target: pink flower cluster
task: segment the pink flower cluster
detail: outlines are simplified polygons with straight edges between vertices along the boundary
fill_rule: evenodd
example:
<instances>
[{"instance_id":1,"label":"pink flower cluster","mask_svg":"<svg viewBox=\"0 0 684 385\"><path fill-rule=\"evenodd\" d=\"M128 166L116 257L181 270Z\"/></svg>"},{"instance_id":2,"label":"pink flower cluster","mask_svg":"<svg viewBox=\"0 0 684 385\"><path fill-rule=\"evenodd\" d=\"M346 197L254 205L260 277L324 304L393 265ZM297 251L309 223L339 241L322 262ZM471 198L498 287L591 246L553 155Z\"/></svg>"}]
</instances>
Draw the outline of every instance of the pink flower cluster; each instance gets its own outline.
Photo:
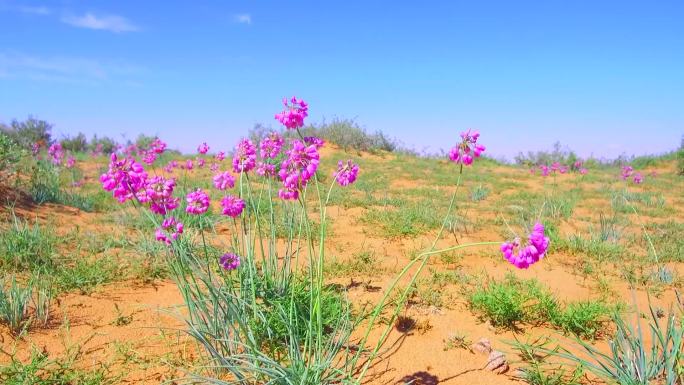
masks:
<instances>
[{"instance_id":1,"label":"pink flower cluster","mask_svg":"<svg viewBox=\"0 0 684 385\"><path fill-rule=\"evenodd\" d=\"M623 166L621 172L621 177L624 181L631 177L634 184L639 184L643 183L644 179L643 175L642 174L638 172L634 172L634 171L633 167L626 165L628 166Z\"/></svg>"},{"instance_id":2,"label":"pink flower cluster","mask_svg":"<svg viewBox=\"0 0 684 385\"><path fill-rule=\"evenodd\" d=\"M67 158L65 165L66 168L70 169L74 167L76 163L76 160L74 156L73 155L69 155Z\"/></svg>"},{"instance_id":3,"label":"pink flower cluster","mask_svg":"<svg viewBox=\"0 0 684 385\"><path fill-rule=\"evenodd\" d=\"M182 234L184 230L184 226L182 222L177 221L175 217L168 217L164 219L161 225L161 228L157 228L155 232L155 236L156 240L163 242L170 246L173 240L177 240L180 234Z\"/></svg>"},{"instance_id":4,"label":"pink flower cluster","mask_svg":"<svg viewBox=\"0 0 684 385\"><path fill-rule=\"evenodd\" d=\"M161 176L155 176L147 181L144 189L141 189L136 195L140 203L149 203L151 212L161 215L166 215L179 206L179 199L172 196L176 185L175 179L167 179Z\"/></svg>"},{"instance_id":5,"label":"pink flower cluster","mask_svg":"<svg viewBox=\"0 0 684 385\"><path fill-rule=\"evenodd\" d=\"M286 152L287 156L282 162L280 170L278 174L283 184L283 188L279 189L279 197L285 200L294 200L298 199L300 191L306 186L308 182L314 175L318 169L320 156L315 145L306 145L297 139L292 142L292 148Z\"/></svg>"},{"instance_id":6,"label":"pink flower cluster","mask_svg":"<svg viewBox=\"0 0 684 385\"><path fill-rule=\"evenodd\" d=\"M197 150L199 154L205 154L209 151L209 147L207 143L205 142L204 142L198 146Z\"/></svg>"},{"instance_id":7,"label":"pink flower cluster","mask_svg":"<svg viewBox=\"0 0 684 385\"><path fill-rule=\"evenodd\" d=\"M63 149L60 143L56 143L51 145L48 149L48 153L52 159L52 163L56 165L58 165L62 162L64 154Z\"/></svg>"},{"instance_id":8,"label":"pink flower cluster","mask_svg":"<svg viewBox=\"0 0 684 385\"><path fill-rule=\"evenodd\" d=\"M224 151L220 151L215 155L215 159L220 162L224 160L225 158L225 153Z\"/></svg>"},{"instance_id":9,"label":"pink flower cluster","mask_svg":"<svg viewBox=\"0 0 684 385\"><path fill-rule=\"evenodd\" d=\"M186 199L187 205L186 212L194 215L198 215L206 213L209 207L210 203L210 198L202 189L198 188L197 189L187 194Z\"/></svg>"},{"instance_id":10,"label":"pink flower cluster","mask_svg":"<svg viewBox=\"0 0 684 385\"><path fill-rule=\"evenodd\" d=\"M232 195L227 195L221 200L222 212L223 215L226 215L234 218L239 216L243 211L245 207L245 201L242 199Z\"/></svg>"},{"instance_id":11,"label":"pink flower cluster","mask_svg":"<svg viewBox=\"0 0 684 385\"><path fill-rule=\"evenodd\" d=\"M292 130L300 128L304 125L304 120L308 115L308 104L304 101L293 96L288 102L287 98L283 99L283 103L285 108L282 112L275 115L275 119L285 126L287 129Z\"/></svg>"},{"instance_id":12,"label":"pink flower cluster","mask_svg":"<svg viewBox=\"0 0 684 385\"><path fill-rule=\"evenodd\" d=\"M346 163L342 161L338 161L338 169L333 175L340 186L346 186L354 183L357 177L359 170L359 166L355 164L354 165L350 159Z\"/></svg>"},{"instance_id":13,"label":"pink flower cluster","mask_svg":"<svg viewBox=\"0 0 684 385\"><path fill-rule=\"evenodd\" d=\"M128 158L118 159L117 154L112 154L110 160L109 168L107 172L101 175L100 180L104 189L113 192L113 196L121 203L134 198L136 193L145 188L147 183L147 174L142 166L132 158Z\"/></svg>"},{"instance_id":14,"label":"pink flower cluster","mask_svg":"<svg viewBox=\"0 0 684 385\"><path fill-rule=\"evenodd\" d=\"M261 141L260 146L260 154L262 158L267 159L267 158L274 159L278 156L281 150L284 143L283 137L279 134L275 132L271 132Z\"/></svg>"},{"instance_id":15,"label":"pink flower cluster","mask_svg":"<svg viewBox=\"0 0 684 385\"><path fill-rule=\"evenodd\" d=\"M501 245L501 250L505 258L512 264L518 268L522 269L526 269L543 258L549 246L549 238L545 236L544 227L541 223L537 222L534 226L532 232L529 236L527 245L522 247L520 243L520 239L516 238L513 242L506 242Z\"/></svg>"},{"instance_id":16,"label":"pink flower cluster","mask_svg":"<svg viewBox=\"0 0 684 385\"><path fill-rule=\"evenodd\" d=\"M238 268L240 264L240 258L237 254L231 253L227 253L220 257L219 262L219 263L224 270L232 271Z\"/></svg>"},{"instance_id":17,"label":"pink flower cluster","mask_svg":"<svg viewBox=\"0 0 684 385\"><path fill-rule=\"evenodd\" d=\"M235 178L227 171L222 173L216 174L213 178L213 186L219 190L225 190L229 188L233 188L235 184Z\"/></svg>"},{"instance_id":18,"label":"pink flower cluster","mask_svg":"<svg viewBox=\"0 0 684 385\"><path fill-rule=\"evenodd\" d=\"M256 148L250 139L243 139L237 145L233 159L233 168L234 172L238 173L243 172L248 172L254 168L256 164Z\"/></svg>"},{"instance_id":19,"label":"pink flower cluster","mask_svg":"<svg viewBox=\"0 0 684 385\"><path fill-rule=\"evenodd\" d=\"M460 134L462 141L451 149L448 155L450 160L458 164L459 163L468 166L472 164L474 159L480 157L481 153L485 151L485 146L476 143L480 134L476 131L468 130Z\"/></svg>"}]
</instances>

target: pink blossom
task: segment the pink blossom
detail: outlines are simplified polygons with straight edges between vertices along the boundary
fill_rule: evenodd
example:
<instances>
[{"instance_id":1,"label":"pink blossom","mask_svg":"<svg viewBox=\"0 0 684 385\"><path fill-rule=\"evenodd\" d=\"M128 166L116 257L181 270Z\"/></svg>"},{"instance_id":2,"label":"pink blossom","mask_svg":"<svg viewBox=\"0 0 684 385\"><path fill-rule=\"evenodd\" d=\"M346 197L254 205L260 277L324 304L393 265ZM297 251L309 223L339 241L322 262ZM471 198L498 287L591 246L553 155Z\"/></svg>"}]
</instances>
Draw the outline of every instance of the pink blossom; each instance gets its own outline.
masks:
<instances>
[{"instance_id":1,"label":"pink blossom","mask_svg":"<svg viewBox=\"0 0 684 385\"><path fill-rule=\"evenodd\" d=\"M257 165L256 172L258 175L266 177L270 177L275 176L275 165L264 162L259 162Z\"/></svg>"},{"instance_id":2,"label":"pink blossom","mask_svg":"<svg viewBox=\"0 0 684 385\"><path fill-rule=\"evenodd\" d=\"M219 167L220 166L216 163L212 163L210 166L210 171L214 172L218 171Z\"/></svg>"},{"instance_id":3,"label":"pink blossom","mask_svg":"<svg viewBox=\"0 0 684 385\"><path fill-rule=\"evenodd\" d=\"M65 167L69 169L73 168L75 166L76 160L74 156L73 155L69 155L65 164Z\"/></svg>"},{"instance_id":4,"label":"pink blossom","mask_svg":"<svg viewBox=\"0 0 684 385\"><path fill-rule=\"evenodd\" d=\"M196 160L198 168L203 168L205 166L205 162L206 162L204 158L202 158L198 157Z\"/></svg>"},{"instance_id":5,"label":"pink blossom","mask_svg":"<svg viewBox=\"0 0 684 385\"><path fill-rule=\"evenodd\" d=\"M147 174L142 166L133 159L129 158L118 159L117 154L112 154L110 158L110 162L108 171L100 176L100 180L104 190L113 192L114 197L122 203L130 199L133 199L136 193L145 187L147 183Z\"/></svg>"},{"instance_id":6,"label":"pink blossom","mask_svg":"<svg viewBox=\"0 0 684 385\"><path fill-rule=\"evenodd\" d=\"M543 177L547 177L549 175L550 171L549 167L545 165L540 165L539 168Z\"/></svg>"},{"instance_id":7,"label":"pink blossom","mask_svg":"<svg viewBox=\"0 0 684 385\"><path fill-rule=\"evenodd\" d=\"M319 149L324 146L325 142L323 139L317 137L311 136L309 137L304 137L304 142L308 145L313 145L318 149Z\"/></svg>"},{"instance_id":8,"label":"pink blossom","mask_svg":"<svg viewBox=\"0 0 684 385\"><path fill-rule=\"evenodd\" d=\"M624 181L625 180L631 176L633 172L633 168L630 166L623 166L622 169L621 173L621 177Z\"/></svg>"},{"instance_id":9,"label":"pink blossom","mask_svg":"<svg viewBox=\"0 0 684 385\"><path fill-rule=\"evenodd\" d=\"M61 163L64 155L62 147L60 143L55 143L48 148L48 153L52 158L52 163L56 165L62 164Z\"/></svg>"},{"instance_id":10,"label":"pink blossom","mask_svg":"<svg viewBox=\"0 0 684 385\"><path fill-rule=\"evenodd\" d=\"M256 149L253 143L248 139L243 139L238 143L233 160L233 168L234 172L238 173L243 172L248 172L254 168L256 164Z\"/></svg>"},{"instance_id":11,"label":"pink blossom","mask_svg":"<svg viewBox=\"0 0 684 385\"><path fill-rule=\"evenodd\" d=\"M164 152L167 146L167 144L159 139L160 138L155 138L150 144L150 151L156 154L160 154Z\"/></svg>"},{"instance_id":12,"label":"pink blossom","mask_svg":"<svg viewBox=\"0 0 684 385\"><path fill-rule=\"evenodd\" d=\"M579 172L582 175L586 175L588 172L589 171L585 168L581 168L580 167Z\"/></svg>"},{"instance_id":13,"label":"pink blossom","mask_svg":"<svg viewBox=\"0 0 684 385\"><path fill-rule=\"evenodd\" d=\"M237 254L231 253L227 253L220 257L219 263L224 270L232 271L238 268L240 264L240 258Z\"/></svg>"},{"instance_id":14,"label":"pink blossom","mask_svg":"<svg viewBox=\"0 0 684 385\"><path fill-rule=\"evenodd\" d=\"M198 146L197 150L199 154L205 154L209 151L209 147L206 142L204 142Z\"/></svg>"},{"instance_id":15,"label":"pink blossom","mask_svg":"<svg viewBox=\"0 0 684 385\"><path fill-rule=\"evenodd\" d=\"M355 164L354 165L350 159L346 163L340 160L338 163L338 169L333 175L336 179L337 183L341 186L346 186L355 182L359 171L359 166Z\"/></svg>"},{"instance_id":16,"label":"pink blossom","mask_svg":"<svg viewBox=\"0 0 684 385\"><path fill-rule=\"evenodd\" d=\"M182 234L184 230L184 224L173 217L168 217L161 223L161 228L157 228L155 232L155 236L156 240L163 242L170 245L173 240L177 240L180 234Z\"/></svg>"},{"instance_id":17,"label":"pink blossom","mask_svg":"<svg viewBox=\"0 0 684 385\"><path fill-rule=\"evenodd\" d=\"M451 149L448 155L449 159L458 164L462 164L468 166L472 164L474 159L480 157L481 153L485 151L485 147L476 143L480 135L477 131L471 131L470 129L461 133L462 141Z\"/></svg>"},{"instance_id":18,"label":"pink blossom","mask_svg":"<svg viewBox=\"0 0 684 385\"><path fill-rule=\"evenodd\" d=\"M292 141L292 148L286 152L287 156L282 163L278 174L283 182L283 188L279 192L279 196L283 199L297 199L298 195L296 192L304 188L307 184L309 180L316 173L319 163L319 155L315 146L311 145L307 146L299 140Z\"/></svg>"},{"instance_id":19,"label":"pink blossom","mask_svg":"<svg viewBox=\"0 0 684 385\"><path fill-rule=\"evenodd\" d=\"M633 182L636 184L641 184L643 181L643 177L641 173L638 172L633 175Z\"/></svg>"},{"instance_id":20,"label":"pink blossom","mask_svg":"<svg viewBox=\"0 0 684 385\"><path fill-rule=\"evenodd\" d=\"M194 168L194 164L192 160L190 159L188 159L185 164L185 168L188 170L192 170Z\"/></svg>"},{"instance_id":21,"label":"pink blossom","mask_svg":"<svg viewBox=\"0 0 684 385\"><path fill-rule=\"evenodd\" d=\"M269 158L273 159L277 157L281 150L284 143L283 137L279 134L275 132L270 132L260 143L260 151L261 157L265 159Z\"/></svg>"},{"instance_id":22,"label":"pink blossom","mask_svg":"<svg viewBox=\"0 0 684 385\"><path fill-rule=\"evenodd\" d=\"M34 156L38 155L38 154L40 150L40 143L36 143L38 142L34 143L31 146L32 155Z\"/></svg>"},{"instance_id":23,"label":"pink blossom","mask_svg":"<svg viewBox=\"0 0 684 385\"><path fill-rule=\"evenodd\" d=\"M542 259L548 249L549 243L549 238L544 235L544 226L538 222L534 225L532 233L529 236L527 245L521 246L519 237L512 242L506 242L501 245L501 250L505 258L512 264L518 268L525 269Z\"/></svg>"},{"instance_id":24,"label":"pink blossom","mask_svg":"<svg viewBox=\"0 0 684 385\"><path fill-rule=\"evenodd\" d=\"M224 151L220 151L215 155L215 159L220 162L224 160L225 158L225 153Z\"/></svg>"},{"instance_id":25,"label":"pink blossom","mask_svg":"<svg viewBox=\"0 0 684 385\"><path fill-rule=\"evenodd\" d=\"M231 195L227 195L221 200L222 212L223 215L229 216L234 218L240 215L243 211L245 207L245 201L235 196Z\"/></svg>"},{"instance_id":26,"label":"pink blossom","mask_svg":"<svg viewBox=\"0 0 684 385\"><path fill-rule=\"evenodd\" d=\"M145 153L143 157L142 156L142 161L148 165L151 165L156 161L157 157L157 153L154 152L154 151L150 151L146 153Z\"/></svg>"},{"instance_id":27,"label":"pink blossom","mask_svg":"<svg viewBox=\"0 0 684 385\"><path fill-rule=\"evenodd\" d=\"M289 102L286 98L282 100L285 108L282 112L275 115L275 119L282 123L287 129L292 130L300 128L304 125L304 120L308 115L308 104L302 100L295 99L297 97L292 97Z\"/></svg>"},{"instance_id":28,"label":"pink blossom","mask_svg":"<svg viewBox=\"0 0 684 385\"><path fill-rule=\"evenodd\" d=\"M191 214L198 215L207 212L210 202L210 197L201 189L199 188L194 191L189 193L186 197L187 205L186 212Z\"/></svg>"},{"instance_id":29,"label":"pink blossom","mask_svg":"<svg viewBox=\"0 0 684 385\"><path fill-rule=\"evenodd\" d=\"M235 183L235 178L227 171L222 173L216 174L213 178L213 183L214 187L220 190L225 190L229 188L233 188Z\"/></svg>"}]
</instances>

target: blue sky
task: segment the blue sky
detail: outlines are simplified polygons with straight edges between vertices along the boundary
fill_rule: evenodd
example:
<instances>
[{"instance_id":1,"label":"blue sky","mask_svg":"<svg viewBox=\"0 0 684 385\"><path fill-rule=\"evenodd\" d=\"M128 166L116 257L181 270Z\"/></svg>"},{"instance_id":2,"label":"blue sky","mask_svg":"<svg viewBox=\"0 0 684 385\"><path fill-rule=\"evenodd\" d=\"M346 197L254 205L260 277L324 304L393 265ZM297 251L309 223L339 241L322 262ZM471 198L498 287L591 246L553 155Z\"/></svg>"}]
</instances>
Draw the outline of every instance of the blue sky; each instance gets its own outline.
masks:
<instances>
[{"instance_id":1,"label":"blue sky","mask_svg":"<svg viewBox=\"0 0 684 385\"><path fill-rule=\"evenodd\" d=\"M57 135L79 132L134 137L138 133L158 134L176 148L191 150L205 140L227 150L257 122L278 127L272 116L279 110L281 97L296 95L310 103L310 122L337 117L353 118L370 130L380 129L419 150L437 151L455 142L461 129L478 128L490 154L510 157L520 151L547 149L557 140L586 156L656 153L676 148L684 131L684 5L682 1L378 1L207 1L185 2L147 1L0 1L0 122L33 115L54 123Z\"/></svg>"}]
</instances>

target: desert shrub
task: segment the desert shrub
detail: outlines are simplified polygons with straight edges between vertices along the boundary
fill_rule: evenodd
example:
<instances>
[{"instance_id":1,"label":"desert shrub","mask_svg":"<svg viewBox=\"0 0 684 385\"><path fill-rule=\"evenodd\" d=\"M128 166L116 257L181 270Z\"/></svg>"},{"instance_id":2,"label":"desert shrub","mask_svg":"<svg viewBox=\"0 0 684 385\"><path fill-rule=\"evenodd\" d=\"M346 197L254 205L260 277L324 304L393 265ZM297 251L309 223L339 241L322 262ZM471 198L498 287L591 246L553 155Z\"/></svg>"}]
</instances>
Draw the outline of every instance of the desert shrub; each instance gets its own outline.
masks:
<instances>
[{"instance_id":1,"label":"desert shrub","mask_svg":"<svg viewBox=\"0 0 684 385\"><path fill-rule=\"evenodd\" d=\"M680 146L679 148L676 152L677 166L677 171L680 176L684 176L684 137L682 137L682 141Z\"/></svg>"},{"instance_id":2,"label":"desert shrub","mask_svg":"<svg viewBox=\"0 0 684 385\"><path fill-rule=\"evenodd\" d=\"M51 132L53 125L45 121L34 118L30 116L24 121L13 120L10 124L10 126L0 126L0 131L1 131L12 139L18 145L25 149L30 149L33 144L38 143L44 146L51 144Z\"/></svg>"},{"instance_id":3,"label":"desert shrub","mask_svg":"<svg viewBox=\"0 0 684 385\"><path fill-rule=\"evenodd\" d=\"M334 119L333 122L307 126L301 130L302 134L306 136L316 136L338 145L346 151L350 150L361 151L386 151L391 152L397 150L399 146L396 141L390 138L380 130L373 133L368 132L354 121L349 119Z\"/></svg>"},{"instance_id":4,"label":"desert shrub","mask_svg":"<svg viewBox=\"0 0 684 385\"><path fill-rule=\"evenodd\" d=\"M549 165L555 162L566 165L571 165L579 159L575 153L567 147L563 147L560 142L555 142L551 151L541 151L533 152L531 151L526 154L520 152L514 159L517 164L526 165Z\"/></svg>"},{"instance_id":5,"label":"desert shrub","mask_svg":"<svg viewBox=\"0 0 684 385\"><path fill-rule=\"evenodd\" d=\"M86 137L83 133L79 133L75 136L71 137L66 137L60 141L63 149L74 153L81 152L85 152L88 147L88 142Z\"/></svg>"},{"instance_id":6,"label":"desert shrub","mask_svg":"<svg viewBox=\"0 0 684 385\"><path fill-rule=\"evenodd\" d=\"M24 154L24 151L6 134L0 131L0 182L2 182L12 173L16 170L17 164Z\"/></svg>"},{"instance_id":7,"label":"desert shrub","mask_svg":"<svg viewBox=\"0 0 684 385\"><path fill-rule=\"evenodd\" d=\"M104 154L110 154L116 151L118 144L115 140L107 136L99 137L95 134L91 139L88 145L88 149L92 152L101 152Z\"/></svg>"}]
</instances>

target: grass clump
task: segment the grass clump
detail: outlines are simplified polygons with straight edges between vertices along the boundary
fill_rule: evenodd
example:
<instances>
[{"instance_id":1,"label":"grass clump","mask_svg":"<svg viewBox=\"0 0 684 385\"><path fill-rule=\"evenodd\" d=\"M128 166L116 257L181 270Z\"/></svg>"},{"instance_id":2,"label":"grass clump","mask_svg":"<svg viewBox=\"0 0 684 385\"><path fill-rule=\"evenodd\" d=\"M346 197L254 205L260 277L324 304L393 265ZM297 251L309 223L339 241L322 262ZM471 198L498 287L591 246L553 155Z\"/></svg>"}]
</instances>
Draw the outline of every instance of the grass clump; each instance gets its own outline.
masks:
<instances>
[{"instance_id":1,"label":"grass clump","mask_svg":"<svg viewBox=\"0 0 684 385\"><path fill-rule=\"evenodd\" d=\"M56 238L53 232L46 227L41 227L36 223L32 226L26 221L20 219L13 214L13 220L11 226L0 234L0 265L3 269L16 271L25 270L47 269L54 267L54 262L53 257L55 253Z\"/></svg>"},{"instance_id":2,"label":"grass clump","mask_svg":"<svg viewBox=\"0 0 684 385\"><path fill-rule=\"evenodd\" d=\"M494 327L502 327L518 331L523 323L538 325L546 324L580 337L592 339L597 337L603 329L608 317L615 311L607 305L598 301L571 302L564 305L557 301L553 295L536 280L521 280L509 274L503 281L490 283L472 292L469 298L471 308L481 314L481 318L489 321Z\"/></svg>"}]
</instances>

